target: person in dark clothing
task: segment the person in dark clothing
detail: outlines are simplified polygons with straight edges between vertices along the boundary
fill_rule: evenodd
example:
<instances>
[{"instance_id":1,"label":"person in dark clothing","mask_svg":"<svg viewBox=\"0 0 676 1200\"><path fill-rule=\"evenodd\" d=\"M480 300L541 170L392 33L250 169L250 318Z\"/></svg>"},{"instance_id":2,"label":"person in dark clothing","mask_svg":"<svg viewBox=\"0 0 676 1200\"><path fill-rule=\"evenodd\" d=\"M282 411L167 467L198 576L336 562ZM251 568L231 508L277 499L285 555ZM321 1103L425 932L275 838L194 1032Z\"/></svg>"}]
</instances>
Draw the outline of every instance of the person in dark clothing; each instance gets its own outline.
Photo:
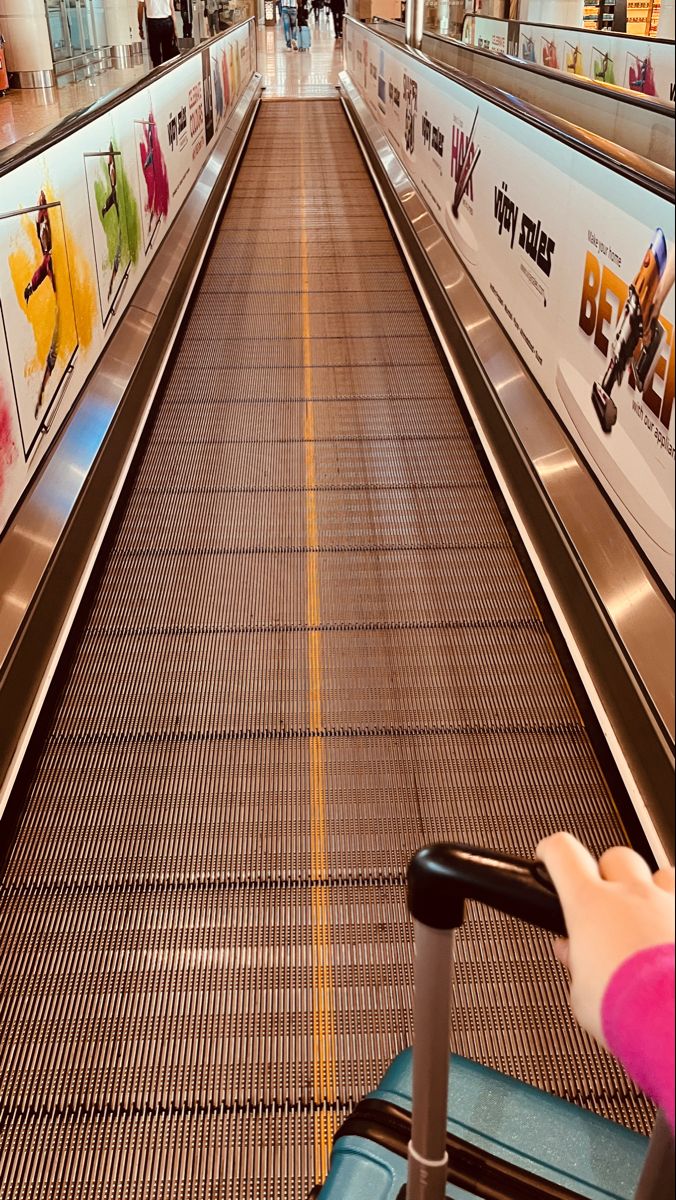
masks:
<instances>
[{"instance_id":1,"label":"person in dark clothing","mask_svg":"<svg viewBox=\"0 0 676 1200\"><path fill-rule=\"evenodd\" d=\"M193 9L192 0L180 0L180 12L183 28L183 37L189 40L192 36L192 31Z\"/></svg>"},{"instance_id":2,"label":"person in dark clothing","mask_svg":"<svg viewBox=\"0 0 676 1200\"><path fill-rule=\"evenodd\" d=\"M148 38L149 53L154 68L179 54L173 18L173 9L172 0L139 0L137 8L139 35L143 41L143 20L145 15Z\"/></svg>"},{"instance_id":3,"label":"person in dark clothing","mask_svg":"<svg viewBox=\"0 0 676 1200\"><path fill-rule=\"evenodd\" d=\"M312 6L314 14L315 22L317 25L320 21L320 17L322 9L324 5L324 0L312 0Z\"/></svg>"},{"instance_id":4,"label":"person in dark clothing","mask_svg":"<svg viewBox=\"0 0 676 1200\"><path fill-rule=\"evenodd\" d=\"M299 51L303 52L310 49L311 43L310 33L308 24L309 18L309 9L305 0L299 0L297 11L298 35L298 45Z\"/></svg>"},{"instance_id":5,"label":"person in dark clothing","mask_svg":"<svg viewBox=\"0 0 676 1200\"><path fill-rule=\"evenodd\" d=\"M345 0L330 0L330 5L333 17L335 35L336 39L342 39L343 35L343 22L345 11Z\"/></svg>"}]
</instances>

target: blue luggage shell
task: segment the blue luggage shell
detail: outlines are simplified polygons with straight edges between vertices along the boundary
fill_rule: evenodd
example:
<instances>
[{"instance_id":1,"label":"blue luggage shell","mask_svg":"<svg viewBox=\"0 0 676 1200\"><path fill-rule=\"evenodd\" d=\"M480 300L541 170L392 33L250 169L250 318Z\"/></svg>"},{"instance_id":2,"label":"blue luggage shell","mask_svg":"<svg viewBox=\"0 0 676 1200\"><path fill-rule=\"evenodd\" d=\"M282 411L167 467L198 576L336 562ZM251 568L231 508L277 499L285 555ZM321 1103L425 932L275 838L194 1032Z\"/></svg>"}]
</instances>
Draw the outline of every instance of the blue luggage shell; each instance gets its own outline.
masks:
<instances>
[{"instance_id":1,"label":"blue luggage shell","mask_svg":"<svg viewBox=\"0 0 676 1200\"><path fill-rule=\"evenodd\" d=\"M565 1101L458 1056L451 1057L447 1126L449 1133L488 1152L501 1161L520 1168L590 1200L632 1200L648 1146L648 1139ZM321 1200L398 1200L407 1179L405 1158L363 1137L349 1135L338 1138L334 1146L329 1177L320 1193ZM379 1088L368 1099L387 1102L411 1113L412 1055L410 1050L399 1055L388 1070ZM446 1195L463 1200L471 1194L449 1184Z\"/></svg>"}]
</instances>

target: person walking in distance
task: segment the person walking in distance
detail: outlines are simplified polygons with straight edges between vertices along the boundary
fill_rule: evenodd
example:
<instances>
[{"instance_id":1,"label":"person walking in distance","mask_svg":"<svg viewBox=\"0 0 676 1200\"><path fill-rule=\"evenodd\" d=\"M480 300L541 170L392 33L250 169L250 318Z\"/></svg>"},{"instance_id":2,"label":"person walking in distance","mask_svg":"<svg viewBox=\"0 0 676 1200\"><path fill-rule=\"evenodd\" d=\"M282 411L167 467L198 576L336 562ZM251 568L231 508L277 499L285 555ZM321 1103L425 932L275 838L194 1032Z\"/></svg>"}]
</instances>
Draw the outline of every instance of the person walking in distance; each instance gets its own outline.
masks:
<instances>
[{"instance_id":1,"label":"person walking in distance","mask_svg":"<svg viewBox=\"0 0 676 1200\"><path fill-rule=\"evenodd\" d=\"M205 0L204 13L207 23L209 36L215 36L219 30L219 9L218 0Z\"/></svg>"},{"instance_id":2,"label":"person walking in distance","mask_svg":"<svg viewBox=\"0 0 676 1200\"><path fill-rule=\"evenodd\" d=\"M298 49L297 40L298 35L297 6L296 0L286 2L282 0L282 16L285 40L287 49L294 50Z\"/></svg>"},{"instance_id":3,"label":"person walking in distance","mask_svg":"<svg viewBox=\"0 0 676 1200\"><path fill-rule=\"evenodd\" d=\"M181 16L183 28L183 39L190 39L192 36L193 11L192 0L180 0L180 6L178 10Z\"/></svg>"},{"instance_id":4,"label":"person walking in distance","mask_svg":"<svg viewBox=\"0 0 676 1200\"><path fill-rule=\"evenodd\" d=\"M310 49L311 45L311 38L309 26L309 10L307 0L299 0L297 11L298 31L298 46L300 53Z\"/></svg>"},{"instance_id":5,"label":"person walking in distance","mask_svg":"<svg viewBox=\"0 0 676 1200\"><path fill-rule=\"evenodd\" d=\"M144 14L146 19L149 53L154 68L158 66L179 54L174 24L172 0L139 0L138 7L138 23L141 40L144 40L143 25Z\"/></svg>"},{"instance_id":6,"label":"person walking in distance","mask_svg":"<svg viewBox=\"0 0 676 1200\"><path fill-rule=\"evenodd\" d=\"M315 20L315 24L319 24L322 8L323 8L324 0L312 0L312 6Z\"/></svg>"},{"instance_id":7,"label":"person walking in distance","mask_svg":"<svg viewBox=\"0 0 676 1200\"><path fill-rule=\"evenodd\" d=\"M332 14L333 18L335 35L336 39L342 39L343 35L343 22L345 10L345 0L330 0Z\"/></svg>"}]
</instances>

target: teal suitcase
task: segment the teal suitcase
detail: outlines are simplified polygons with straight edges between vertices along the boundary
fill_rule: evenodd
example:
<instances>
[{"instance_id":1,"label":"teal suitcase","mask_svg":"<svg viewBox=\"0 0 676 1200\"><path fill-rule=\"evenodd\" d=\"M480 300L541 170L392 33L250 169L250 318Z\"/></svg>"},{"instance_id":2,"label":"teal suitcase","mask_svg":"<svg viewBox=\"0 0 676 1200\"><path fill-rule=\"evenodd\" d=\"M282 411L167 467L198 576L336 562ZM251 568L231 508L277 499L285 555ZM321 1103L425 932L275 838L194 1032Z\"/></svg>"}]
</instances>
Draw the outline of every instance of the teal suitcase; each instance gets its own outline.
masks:
<instances>
[{"instance_id":1,"label":"teal suitcase","mask_svg":"<svg viewBox=\"0 0 676 1200\"><path fill-rule=\"evenodd\" d=\"M578 1196L591 1200L650 1200L673 1195L673 1141L661 1115L651 1140L548 1094L458 1056L448 1056L454 938L463 921L465 899L473 899L562 935L566 931L558 899L542 865L464 846L437 846L418 852L408 870L408 901L416 931L414 1050L405 1051L392 1063L379 1088L361 1101L336 1134L327 1181L313 1190L311 1200L471 1200L573 1200Z\"/></svg>"}]
</instances>

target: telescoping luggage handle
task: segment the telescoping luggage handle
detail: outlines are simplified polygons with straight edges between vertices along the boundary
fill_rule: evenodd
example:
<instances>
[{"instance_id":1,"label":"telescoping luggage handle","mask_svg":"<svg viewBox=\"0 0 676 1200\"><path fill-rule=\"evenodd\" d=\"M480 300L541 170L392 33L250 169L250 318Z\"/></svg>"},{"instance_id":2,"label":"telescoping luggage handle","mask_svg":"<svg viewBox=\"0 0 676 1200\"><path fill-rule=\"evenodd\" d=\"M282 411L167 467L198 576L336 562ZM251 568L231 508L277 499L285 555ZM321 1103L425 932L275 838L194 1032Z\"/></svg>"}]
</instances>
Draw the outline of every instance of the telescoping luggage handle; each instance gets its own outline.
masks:
<instances>
[{"instance_id":1,"label":"telescoping luggage handle","mask_svg":"<svg viewBox=\"0 0 676 1200\"><path fill-rule=\"evenodd\" d=\"M406 1200L443 1200L446 1194L447 1172L446 1132L452 973L455 932L463 924L465 900L474 900L562 936L567 930L557 893L543 864L493 851L446 843L421 850L412 858L407 875L407 897L409 910L415 921L416 960L415 967L412 1130L409 1148ZM672 1143L665 1120L660 1113L635 1199L648 1200L664 1194L664 1180L673 1177Z\"/></svg>"}]
</instances>

